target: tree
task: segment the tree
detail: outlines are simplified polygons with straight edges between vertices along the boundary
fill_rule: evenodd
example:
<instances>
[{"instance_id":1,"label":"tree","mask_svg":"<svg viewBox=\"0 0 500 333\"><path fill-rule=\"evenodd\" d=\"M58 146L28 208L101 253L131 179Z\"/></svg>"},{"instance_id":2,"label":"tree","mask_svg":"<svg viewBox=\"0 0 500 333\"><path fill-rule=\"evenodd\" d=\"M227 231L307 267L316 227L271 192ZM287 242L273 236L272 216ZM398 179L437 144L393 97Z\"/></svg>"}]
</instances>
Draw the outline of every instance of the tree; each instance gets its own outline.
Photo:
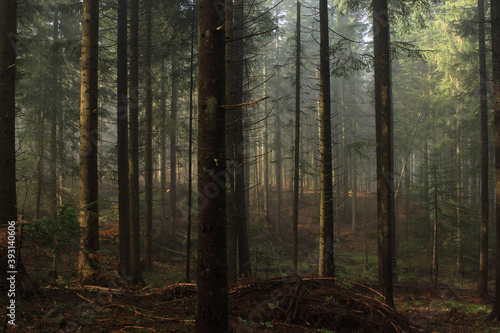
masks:
<instances>
[{"instance_id":1,"label":"tree","mask_svg":"<svg viewBox=\"0 0 500 333\"><path fill-rule=\"evenodd\" d=\"M145 1L146 10L145 26L145 49L145 110L145 200L146 206L145 223L146 227L145 240L145 253L144 260L147 268L151 270L153 261L153 211L153 145L152 141L153 129L153 116L152 111L153 107L152 84L151 52L152 48L151 42L152 22L152 5L150 0Z\"/></svg>"},{"instance_id":2,"label":"tree","mask_svg":"<svg viewBox=\"0 0 500 333\"><path fill-rule=\"evenodd\" d=\"M377 206L378 228L379 274L379 281L388 305L393 306L393 242L395 221L394 200L394 172L392 130L392 107L391 76L390 39L388 8L387 0L373 0L374 57L375 89L376 141L377 145Z\"/></svg>"},{"instance_id":3,"label":"tree","mask_svg":"<svg viewBox=\"0 0 500 333\"><path fill-rule=\"evenodd\" d=\"M138 121L139 75L138 71L139 65L139 50L138 46L139 40L139 14L138 16L139 7L138 0L132 0L130 7L130 46L129 77L130 83L129 90L129 163L130 207L130 224L131 244L130 248L131 252L130 271L135 283L143 284L140 252L140 228L139 205L139 174Z\"/></svg>"},{"instance_id":4,"label":"tree","mask_svg":"<svg viewBox=\"0 0 500 333\"><path fill-rule=\"evenodd\" d=\"M117 158L118 180L119 240L120 266L120 275L125 276L130 275L130 238L129 175L128 152L128 118L127 109L128 105L127 88L127 77L128 79L127 67L127 0L120 0L118 4L118 25L117 48Z\"/></svg>"},{"instance_id":5,"label":"tree","mask_svg":"<svg viewBox=\"0 0 500 333\"><path fill-rule=\"evenodd\" d=\"M488 279L488 243L489 205L489 180L488 125L487 85L486 60L485 33L485 15L484 0L478 0L477 10L478 20L479 65L480 89L480 116L481 136L480 140L481 150L481 229L480 252L479 278L478 283L478 290L480 294L487 295L488 291L487 285Z\"/></svg>"},{"instance_id":6,"label":"tree","mask_svg":"<svg viewBox=\"0 0 500 333\"><path fill-rule=\"evenodd\" d=\"M171 103L170 126L171 131L170 136L170 188L169 192L170 196L170 213L172 234L175 238L175 234L177 227L177 154L177 144L176 135L178 99L178 91L179 79L178 72L176 55L172 53L172 88Z\"/></svg>"},{"instance_id":7,"label":"tree","mask_svg":"<svg viewBox=\"0 0 500 333\"><path fill-rule=\"evenodd\" d=\"M320 109L319 113L320 131L320 153L321 169L320 198L320 234L319 277L333 277L334 273L334 248L333 244L334 236L334 225L333 195L332 172L331 111L330 89L329 38L328 15L328 4L327 0L319 0L320 20Z\"/></svg>"},{"instance_id":8,"label":"tree","mask_svg":"<svg viewBox=\"0 0 500 333\"><path fill-rule=\"evenodd\" d=\"M495 182L496 204L496 211L500 213L500 4L496 1L491 1L491 35L492 57L493 90L494 120L495 150ZM500 256L497 255L496 262L496 273L495 296L493 309L488 318L491 320L500 320ZM497 254L500 254L500 214L497 214L496 219L496 250Z\"/></svg>"},{"instance_id":9,"label":"tree","mask_svg":"<svg viewBox=\"0 0 500 333\"><path fill-rule=\"evenodd\" d=\"M299 184L300 137L300 69L301 59L300 55L301 51L300 28L300 20L301 16L300 11L300 1L297 0L297 12L296 35L296 60L295 65L296 69L295 78L296 78L295 85L295 117L294 148L294 173L293 196L293 270L293 274L297 274L298 258L298 218Z\"/></svg>"},{"instance_id":10,"label":"tree","mask_svg":"<svg viewBox=\"0 0 500 333\"><path fill-rule=\"evenodd\" d=\"M220 7L209 0L200 0L198 4L198 30L200 34L198 38L199 62L198 89L199 102L198 111L198 253L197 268L198 284L196 317L196 326L195 331L199 333L212 332L228 332L227 285L226 228L226 166L225 143L225 110L221 107L224 100L225 75L224 70L225 61L224 57L225 47L224 28L224 4Z\"/></svg>"},{"instance_id":11,"label":"tree","mask_svg":"<svg viewBox=\"0 0 500 333\"><path fill-rule=\"evenodd\" d=\"M9 221L17 221L16 171L16 146L15 127L16 87L16 46L17 24L17 0L8 0L0 2L0 48L3 52L0 52L0 164L0 224L3 236L8 234L2 230L6 230ZM7 271L7 246L3 246L0 250L0 267L1 271L0 275L3 279Z\"/></svg>"},{"instance_id":12,"label":"tree","mask_svg":"<svg viewBox=\"0 0 500 333\"><path fill-rule=\"evenodd\" d=\"M98 54L99 0L84 0L83 5L82 41L81 88L80 119L80 160L79 164L80 176L80 225L83 230L79 263L79 271L85 275L92 273L98 270L97 252L99 248L98 191L98 116Z\"/></svg>"}]
</instances>

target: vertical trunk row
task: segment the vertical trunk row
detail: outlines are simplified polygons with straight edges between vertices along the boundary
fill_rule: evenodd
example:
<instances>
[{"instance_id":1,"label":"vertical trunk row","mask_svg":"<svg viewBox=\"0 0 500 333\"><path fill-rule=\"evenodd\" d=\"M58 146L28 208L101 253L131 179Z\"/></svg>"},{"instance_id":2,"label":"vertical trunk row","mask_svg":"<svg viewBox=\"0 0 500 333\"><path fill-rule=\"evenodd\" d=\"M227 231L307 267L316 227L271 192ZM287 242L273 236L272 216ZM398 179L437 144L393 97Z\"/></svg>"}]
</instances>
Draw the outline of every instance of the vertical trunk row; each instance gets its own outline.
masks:
<instances>
[{"instance_id":1,"label":"vertical trunk row","mask_svg":"<svg viewBox=\"0 0 500 333\"><path fill-rule=\"evenodd\" d=\"M99 14L99 0L84 0L83 5L82 36L81 90L80 115L80 156L79 161L80 179L79 183L80 191L80 225L83 229L79 266L79 271L85 275L98 270L97 253L99 245L98 204L98 162L97 158L98 128L98 40Z\"/></svg>"},{"instance_id":2,"label":"vertical trunk row","mask_svg":"<svg viewBox=\"0 0 500 333\"><path fill-rule=\"evenodd\" d=\"M129 176L128 153L128 117L127 110L128 106L127 87L128 78L127 67L127 6L127 0L119 0L118 7L117 67L117 147L118 189L119 229L120 275L125 276L130 275L130 219Z\"/></svg>"},{"instance_id":3,"label":"vertical trunk row","mask_svg":"<svg viewBox=\"0 0 500 333\"><path fill-rule=\"evenodd\" d=\"M301 51L300 38L300 20L301 16L300 9L300 1L297 0L297 11L296 34L296 59L295 66L296 71L295 76L296 76L295 89L295 127L294 140L295 144L294 147L294 172L293 195L293 259L292 257L293 274L297 274L298 258L298 212L299 190L299 162L300 158L299 154L300 150L300 94L300 67L301 59L300 55Z\"/></svg>"},{"instance_id":4,"label":"vertical trunk row","mask_svg":"<svg viewBox=\"0 0 500 333\"><path fill-rule=\"evenodd\" d=\"M390 48L390 33L387 0L373 0L374 55L375 87L376 140L377 146L377 203L378 229L379 271L379 281L388 305L393 306L393 273L394 253L393 253L395 218L394 195L394 178L392 112L391 71Z\"/></svg>"},{"instance_id":5,"label":"vertical trunk row","mask_svg":"<svg viewBox=\"0 0 500 333\"><path fill-rule=\"evenodd\" d=\"M198 92L199 100L198 123L198 247L197 274L198 280L196 333L215 332L224 333L228 331L227 298L226 225L226 167L225 144L225 111L221 106L224 100L225 75L224 71L225 61L224 57L225 47L224 29L219 28L224 26L224 12L220 13L211 0L202 0L198 1L199 61Z\"/></svg>"},{"instance_id":6,"label":"vertical trunk row","mask_svg":"<svg viewBox=\"0 0 500 333\"><path fill-rule=\"evenodd\" d=\"M320 20L320 113L319 117L320 125L320 150L321 172L320 195L320 242L319 265L319 277L333 277L334 273L334 248L333 244L334 238L334 221L332 171L332 153L331 130L331 110L330 89L329 38L328 13L328 4L327 0L319 0Z\"/></svg>"}]
</instances>

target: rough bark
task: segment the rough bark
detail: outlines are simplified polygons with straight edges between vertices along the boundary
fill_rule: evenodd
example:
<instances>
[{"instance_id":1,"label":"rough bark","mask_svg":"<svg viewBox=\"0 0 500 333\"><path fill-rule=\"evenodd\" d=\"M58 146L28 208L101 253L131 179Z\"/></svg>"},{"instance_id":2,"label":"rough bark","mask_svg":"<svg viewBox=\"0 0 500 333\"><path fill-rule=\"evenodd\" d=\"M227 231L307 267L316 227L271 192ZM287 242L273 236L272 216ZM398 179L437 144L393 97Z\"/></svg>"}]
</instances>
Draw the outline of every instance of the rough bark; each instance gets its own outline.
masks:
<instances>
[{"instance_id":1,"label":"rough bark","mask_svg":"<svg viewBox=\"0 0 500 333\"><path fill-rule=\"evenodd\" d=\"M492 54L493 92L494 114L494 136L495 142L494 146L495 152L495 177L496 211L500 213L500 3L497 1L491 1L491 38ZM494 305L491 313L488 318L492 320L500 320L500 255L496 256L496 271L495 294ZM500 253L500 214L496 214L496 254Z\"/></svg>"},{"instance_id":2,"label":"rough bark","mask_svg":"<svg viewBox=\"0 0 500 333\"><path fill-rule=\"evenodd\" d=\"M152 138L153 126L152 111L153 107L152 84L151 51L152 47L151 43L152 21L152 4L150 0L146 0L145 3L146 8L145 25L145 112L145 202L146 206L145 219L145 254L144 259L145 265L148 269L152 269L153 259L153 202L153 147Z\"/></svg>"},{"instance_id":3,"label":"rough bark","mask_svg":"<svg viewBox=\"0 0 500 333\"><path fill-rule=\"evenodd\" d=\"M170 134L170 186L169 190L170 200L170 208L171 228L172 234L174 237L177 230L177 153L177 142L176 138L177 128L177 109L179 84L179 80L176 55L172 55L172 88L171 103L170 126L171 133Z\"/></svg>"},{"instance_id":4,"label":"rough bark","mask_svg":"<svg viewBox=\"0 0 500 333\"><path fill-rule=\"evenodd\" d=\"M477 6L478 15L479 63L480 89L480 116L481 136L480 140L481 160L481 228L480 251L479 277L478 282L478 290L481 295L487 295L488 291L487 285L488 279L488 257L489 219L489 199L488 195L489 189L489 159L488 148L489 144L488 139L488 116L487 93L487 80L485 34L485 15L484 0L478 0L478 8Z\"/></svg>"},{"instance_id":5,"label":"rough bark","mask_svg":"<svg viewBox=\"0 0 500 333\"><path fill-rule=\"evenodd\" d=\"M8 222L17 221L16 171L16 164L15 155L16 151L15 134L15 123L16 55L17 13L17 0L0 1L0 51L0 87L1 85L0 94L0 225L2 238L0 250L0 277L5 281L4 275L8 271L7 266L7 246L3 246L7 241L7 237L8 233L3 231L8 227Z\"/></svg>"},{"instance_id":6,"label":"rough bark","mask_svg":"<svg viewBox=\"0 0 500 333\"><path fill-rule=\"evenodd\" d=\"M321 165L320 198L320 232L319 277L334 277L334 220L333 197L332 170L332 153L331 130L331 106L330 89L329 38L328 15L328 4L327 0L319 0L320 16L320 112L319 116L320 126L320 161Z\"/></svg>"},{"instance_id":7,"label":"rough bark","mask_svg":"<svg viewBox=\"0 0 500 333\"><path fill-rule=\"evenodd\" d=\"M80 115L80 157L79 162L80 178L79 182L80 192L80 225L83 231L79 264L79 270L83 275L87 275L98 270L97 252L99 249L98 198L98 156L97 152L98 146L98 38L99 16L99 0L84 0L83 5L82 36L81 90Z\"/></svg>"},{"instance_id":8,"label":"rough bark","mask_svg":"<svg viewBox=\"0 0 500 333\"><path fill-rule=\"evenodd\" d=\"M237 221L236 217L237 213L235 195L235 135L235 125L236 117L234 108L226 108L226 155L228 163L227 168L227 205L226 209L227 227L227 252L228 274L228 282L231 283L235 282L237 278ZM225 50L225 81L225 105L231 105L237 104L233 98L234 90L233 77L234 59L233 26L233 0L225 0L225 37L226 41Z\"/></svg>"},{"instance_id":9,"label":"rough bark","mask_svg":"<svg viewBox=\"0 0 500 333\"><path fill-rule=\"evenodd\" d=\"M295 112L294 151L294 172L293 195L293 245L292 264L293 274L297 274L298 258L298 215L299 193L299 164L300 158L299 154L300 150L300 67L301 59L300 55L301 51L300 32L300 20L301 16L300 11L300 1L297 1L296 44L296 60L295 64L296 70L295 77L296 75L295 90Z\"/></svg>"},{"instance_id":10,"label":"rough bark","mask_svg":"<svg viewBox=\"0 0 500 333\"><path fill-rule=\"evenodd\" d=\"M224 10L214 5L213 1L207 0L199 0L198 5L199 57L198 94L199 98L198 123L198 252L197 269L198 283L196 333L213 332L228 332L227 285L226 238L226 167L225 144L225 111L221 106L224 100L225 75L224 70L225 63L224 56L225 49L224 30Z\"/></svg>"},{"instance_id":11,"label":"rough bark","mask_svg":"<svg viewBox=\"0 0 500 333\"><path fill-rule=\"evenodd\" d=\"M190 61L190 80L189 115L188 160L188 198L187 227L186 272L186 282L189 283L191 279L190 277L191 265L191 239L192 217L192 162L193 140L193 106L194 84L194 60L195 16L195 11L193 7L193 15L191 23L191 38Z\"/></svg>"},{"instance_id":12,"label":"rough bark","mask_svg":"<svg viewBox=\"0 0 500 333\"><path fill-rule=\"evenodd\" d=\"M127 62L128 53L127 50L127 0L119 0L118 5L118 25L117 48L117 158L118 180L118 203L119 225L119 242L120 264L120 274L124 277L130 275L130 240L129 181L128 148L128 118L127 109L128 105L127 84L128 77Z\"/></svg>"},{"instance_id":13,"label":"rough bark","mask_svg":"<svg viewBox=\"0 0 500 333\"><path fill-rule=\"evenodd\" d=\"M59 86L58 69L60 64L58 61L59 15L57 5L54 10L53 31L53 53L51 73L54 86L53 95L53 102L50 113L50 156L49 197L49 212L50 216L56 216L57 214L58 199L57 194L57 119L59 100Z\"/></svg>"},{"instance_id":14,"label":"rough bark","mask_svg":"<svg viewBox=\"0 0 500 333\"><path fill-rule=\"evenodd\" d=\"M139 19L138 15L139 7L138 0L131 0L130 5L130 27L129 78L130 82L129 91L129 160L130 204L130 227L131 241L130 248L131 252L130 269L130 273L133 278L134 283L143 284L142 270L141 266L140 231L139 196L139 172L138 139L138 108L139 80L138 74L139 60L139 52L138 48L139 38Z\"/></svg>"},{"instance_id":15,"label":"rough bark","mask_svg":"<svg viewBox=\"0 0 500 333\"><path fill-rule=\"evenodd\" d=\"M394 194L394 178L392 112L392 108L390 44L390 33L387 0L373 0L373 13L375 76L375 102L377 157L377 205L378 229L379 275L379 281L388 305L393 306L393 271L394 255L393 251L395 219Z\"/></svg>"}]
</instances>

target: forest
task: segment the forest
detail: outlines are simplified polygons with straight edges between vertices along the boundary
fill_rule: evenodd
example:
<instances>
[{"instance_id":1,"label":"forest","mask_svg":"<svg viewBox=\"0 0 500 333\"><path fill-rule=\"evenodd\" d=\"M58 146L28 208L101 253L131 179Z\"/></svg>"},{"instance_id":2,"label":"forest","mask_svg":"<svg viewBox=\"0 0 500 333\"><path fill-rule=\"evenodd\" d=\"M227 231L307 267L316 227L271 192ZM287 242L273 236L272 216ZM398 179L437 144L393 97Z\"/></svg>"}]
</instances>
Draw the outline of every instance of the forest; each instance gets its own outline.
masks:
<instances>
[{"instance_id":1,"label":"forest","mask_svg":"<svg viewBox=\"0 0 500 333\"><path fill-rule=\"evenodd\" d=\"M500 332L500 183L500 1L493 0L0 0L0 332L320 332L324 333L375 332Z\"/></svg>"}]
</instances>

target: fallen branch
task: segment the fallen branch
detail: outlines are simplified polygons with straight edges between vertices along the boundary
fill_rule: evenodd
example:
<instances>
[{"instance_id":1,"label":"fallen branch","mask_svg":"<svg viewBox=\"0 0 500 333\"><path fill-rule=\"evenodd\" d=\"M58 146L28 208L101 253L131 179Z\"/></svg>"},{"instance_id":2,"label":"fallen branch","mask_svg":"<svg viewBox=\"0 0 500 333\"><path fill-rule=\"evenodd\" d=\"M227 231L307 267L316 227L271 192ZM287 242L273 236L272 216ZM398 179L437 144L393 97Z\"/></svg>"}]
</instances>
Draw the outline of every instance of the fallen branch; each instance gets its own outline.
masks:
<instances>
[{"instance_id":1,"label":"fallen branch","mask_svg":"<svg viewBox=\"0 0 500 333\"><path fill-rule=\"evenodd\" d=\"M134 313L134 315L139 315L148 318L156 319L157 320L169 322L174 322L185 323L196 322L194 321L196 320L192 319L170 318L160 317L142 313L132 308L123 305L117 304L110 304L106 306L105 307L105 308L112 307L119 307L130 311Z\"/></svg>"}]
</instances>

